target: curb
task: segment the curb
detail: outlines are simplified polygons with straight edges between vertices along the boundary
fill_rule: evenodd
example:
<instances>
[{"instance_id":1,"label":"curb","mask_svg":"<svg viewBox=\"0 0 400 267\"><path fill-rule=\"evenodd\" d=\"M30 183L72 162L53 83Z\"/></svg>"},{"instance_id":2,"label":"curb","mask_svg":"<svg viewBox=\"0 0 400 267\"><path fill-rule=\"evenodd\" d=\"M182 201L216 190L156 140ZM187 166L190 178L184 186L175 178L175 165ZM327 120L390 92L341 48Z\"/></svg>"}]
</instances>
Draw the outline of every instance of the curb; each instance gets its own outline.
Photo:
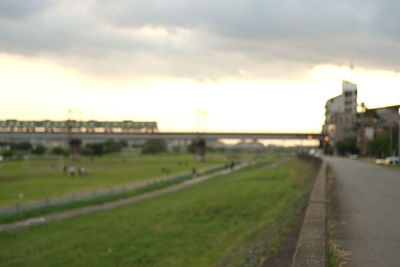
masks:
<instances>
[{"instance_id":1,"label":"curb","mask_svg":"<svg viewBox=\"0 0 400 267\"><path fill-rule=\"evenodd\" d=\"M309 201L302 227L297 243L295 252L293 258L292 265L293 267L304 266L310 267L319 266L327 266L326 257L326 247L325 224L326 211L325 209L326 203L325 195L326 191L325 187L327 163L323 160L319 169Z\"/></svg>"}]
</instances>

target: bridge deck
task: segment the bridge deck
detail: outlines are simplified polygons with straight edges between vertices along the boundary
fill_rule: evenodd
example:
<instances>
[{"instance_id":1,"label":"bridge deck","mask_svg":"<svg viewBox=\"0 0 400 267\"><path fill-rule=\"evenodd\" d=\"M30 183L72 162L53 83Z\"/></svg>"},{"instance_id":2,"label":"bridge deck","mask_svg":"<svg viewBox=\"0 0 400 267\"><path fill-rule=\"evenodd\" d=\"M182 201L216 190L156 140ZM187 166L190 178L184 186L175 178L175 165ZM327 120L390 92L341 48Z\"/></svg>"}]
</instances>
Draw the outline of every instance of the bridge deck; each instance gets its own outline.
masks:
<instances>
[{"instance_id":1,"label":"bridge deck","mask_svg":"<svg viewBox=\"0 0 400 267\"><path fill-rule=\"evenodd\" d=\"M48 132L0 132L0 140L25 140L36 139L59 140L65 139L100 140L114 139L119 140L146 139L194 139L198 138L209 139L285 139L308 140L322 140L325 135L318 133L244 133L236 132L238 133L210 132L206 133L186 132L167 132L145 133L101 133L75 132L71 133L65 132L64 133L60 132L56 133Z\"/></svg>"}]
</instances>

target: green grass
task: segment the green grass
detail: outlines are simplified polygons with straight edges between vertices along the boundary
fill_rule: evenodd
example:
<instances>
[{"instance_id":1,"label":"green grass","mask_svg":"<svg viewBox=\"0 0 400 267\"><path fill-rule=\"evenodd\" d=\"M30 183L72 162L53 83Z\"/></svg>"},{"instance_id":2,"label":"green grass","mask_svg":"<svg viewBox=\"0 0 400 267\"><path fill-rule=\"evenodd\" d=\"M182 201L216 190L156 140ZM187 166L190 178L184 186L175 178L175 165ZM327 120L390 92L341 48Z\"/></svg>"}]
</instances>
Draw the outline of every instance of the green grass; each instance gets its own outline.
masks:
<instances>
[{"instance_id":1,"label":"green grass","mask_svg":"<svg viewBox=\"0 0 400 267\"><path fill-rule=\"evenodd\" d=\"M14 222L58 212L74 209L90 205L99 204L135 196L168 187L177 184L181 183L185 181L193 178L192 174L186 174L173 179L150 184L139 188L124 192L101 196L95 197L90 199L57 204L46 206L41 207L36 209L25 210L15 213L4 214L0 214L0 224L5 223L9 223ZM198 174L203 175L209 174L213 172L222 170L224 167L215 167L217 168L210 169Z\"/></svg>"},{"instance_id":2,"label":"green grass","mask_svg":"<svg viewBox=\"0 0 400 267\"><path fill-rule=\"evenodd\" d=\"M327 263L328 267L339 267L346 263L349 253L337 245L334 240L335 231L337 222L337 218L334 211L333 202L333 174L330 168L328 168L327 173L326 189L327 195L326 194L327 199L326 208L326 228L327 250Z\"/></svg>"},{"instance_id":3,"label":"green grass","mask_svg":"<svg viewBox=\"0 0 400 267\"><path fill-rule=\"evenodd\" d=\"M79 162L67 163L67 165L84 166L87 171L87 175L71 177L63 174L62 167L62 161L39 160L2 162L0 170L0 206L5 206L14 204L87 191L140 181L171 174L175 174L190 170L194 167L201 168L221 163L225 161L225 154L207 154L207 161L203 163L195 162L193 155L187 154L146 155L126 157L118 156L106 157L90 159L91 158L82 158ZM19 198L19 193L23 193L23 199ZM186 161L186 165L177 163Z\"/></svg>"},{"instance_id":4,"label":"green grass","mask_svg":"<svg viewBox=\"0 0 400 267\"><path fill-rule=\"evenodd\" d=\"M293 159L273 169L263 168L259 165L213 179L180 191L111 210L92 213L52 223L30 227L16 231L0 233L0 266L213 266L223 264L227 266L239 266L245 262L248 255L260 257L268 251L268 247L262 247L263 240L268 240L268 236L274 236L271 240L271 245L276 247L274 234L279 228L277 222L295 212L298 200L303 198L310 187L303 185L313 173L312 166ZM261 250L261 254L253 254L254 250Z\"/></svg>"}]
</instances>

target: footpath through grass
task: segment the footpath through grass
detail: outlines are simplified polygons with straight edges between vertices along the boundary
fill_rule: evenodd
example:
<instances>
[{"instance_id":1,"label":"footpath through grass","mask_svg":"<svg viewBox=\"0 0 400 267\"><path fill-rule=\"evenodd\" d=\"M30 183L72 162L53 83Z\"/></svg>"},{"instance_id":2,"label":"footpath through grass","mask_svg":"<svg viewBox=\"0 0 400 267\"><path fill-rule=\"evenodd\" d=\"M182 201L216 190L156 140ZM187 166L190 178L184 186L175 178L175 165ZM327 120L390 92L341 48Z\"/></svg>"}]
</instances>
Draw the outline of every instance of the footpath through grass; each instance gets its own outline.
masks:
<instances>
[{"instance_id":1,"label":"footpath through grass","mask_svg":"<svg viewBox=\"0 0 400 267\"><path fill-rule=\"evenodd\" d=\"M19 161L2 162L0 170L0 206L4 206L75 193L83 192L118 185L141 181L161 176L175 174L186 171L190 171L194 166L198 169L210 166L224 162L225 155L216 153L207 155L207 161L203 163L195 162L193 155L189 154L142 155L134 156L119 156L96 158L82 158L79 162L65 163L68 165L74 165L75 167L84 166L87 171L87 175L70 177L68 174L65 175L62 170L62 162L57 162L49 160L41 160ZM22 192L24 198L19 198Z\"/></svg>"},{"instance_id":2,"label":"footpath through grass","mask_svg":"<svg viewBox=\"0 0 400 267\"><path fill-rule=\"evenodd\" d=\"M252 167L207 181L184 190L111 210L84 215L52 223L27 228L16 231L0 233L0 266L219 266L239 266L245 262L255 265L258 263L249 261L249 255L257 261L276 245L281 233L276 234L287 221L279 221L279 218L286 218L295 213L298 206L294 204L304 197L310 188L309 179L315 173L311 165L296 159L292 159L276 168L268 169L260 165Z\"/></svg>"},{"instance_id":3,"label":"footpath through grass","mask_svg":"<svg viewBox=\"0 0 400 267\"><path fill-rule=\"evenodd\" d=\"M161 189L178 184L182 183L195 177L191 173L179 176L172 179L159 182L152 183L135 189L123 192L117 193L101 196L102 195L89 199L83 200L79 200L63 203L46 206L34 209L22 210L16 213L0 214L0 224L10 223L15 222L46 215L79 208L91 205L95 205L127 198L143 194ZM205 172L199 172L199 175L205 175L210 174L214 172L222 170L225 167L223 166L203 171Z\"/></svg>"}]
</instances>

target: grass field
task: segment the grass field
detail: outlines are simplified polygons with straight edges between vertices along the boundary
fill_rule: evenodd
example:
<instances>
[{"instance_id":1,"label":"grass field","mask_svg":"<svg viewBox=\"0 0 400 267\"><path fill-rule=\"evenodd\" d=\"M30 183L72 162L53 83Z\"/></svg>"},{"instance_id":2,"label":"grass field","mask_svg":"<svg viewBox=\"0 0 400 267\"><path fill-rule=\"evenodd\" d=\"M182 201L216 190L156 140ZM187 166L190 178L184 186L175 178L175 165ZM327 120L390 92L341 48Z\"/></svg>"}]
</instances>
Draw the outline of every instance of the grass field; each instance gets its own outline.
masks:
<instances>
[{"instance_id":1,"label":"grass field","mask_svg":"<svg viewBox=\"0 0 400 267\"><path fill-rule=\"evenodd\" d=\"M61 161L39 160L2 162L0 170L0 206L11 205L20 202L27 202L35 200L92 190L117 185L141 181L160 176L189 171L194 167L201 168L221 163L225 161L225 155L216 153L207 155L207 161L203 163L195 162L193 155L188 154L145 155L126 157L119 156L96 158L92 159L88 158L83 158L78 162L71 163L67 162L67 165L74 165L75 167L84 166L87 171L87 175L71 177L63 173L62 168L63 163ZM21 192L24 198L19 198ZM244 155L246 159L250 155Z\"/></svg>"},{"instance_id":2,"label":"grass field","mask_svg":"<svg viewBox=\"0 0 400 267\"><path fill-rule=\"evenodd\" d=\"M274 236L270 241L270 248L275 246L280 237L273 234L277 231L282 231L284 222L277 220L295 214L297 200L302 199L310 187L304 185L314 173L313 167L294 158L279 166L268 170L261 164L213 179L178 192L107 211L98 212L48 224L41 225L10 232L0 232L0 266L219 266L240 266L251 255L257 259L265 255L267 248L265 243L269 236Z\"/></svg>"}]
</instances>

